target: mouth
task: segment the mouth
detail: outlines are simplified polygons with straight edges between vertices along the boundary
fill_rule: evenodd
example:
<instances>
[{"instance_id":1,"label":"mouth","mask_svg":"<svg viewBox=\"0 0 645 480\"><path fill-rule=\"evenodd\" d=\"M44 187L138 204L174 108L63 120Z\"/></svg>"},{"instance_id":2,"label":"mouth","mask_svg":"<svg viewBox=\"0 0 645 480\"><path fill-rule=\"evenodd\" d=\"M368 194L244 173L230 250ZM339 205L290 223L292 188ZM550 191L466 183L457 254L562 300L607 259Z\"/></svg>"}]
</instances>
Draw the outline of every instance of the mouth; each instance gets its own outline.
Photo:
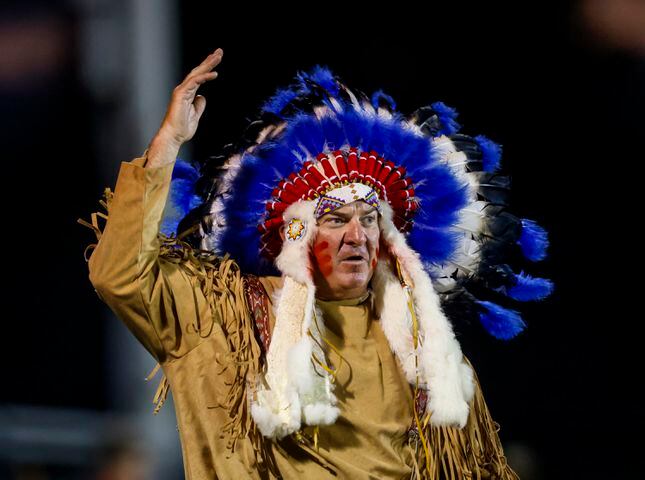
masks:
<instances>
[{"instance_id":1,"label":"mouth","mask_svg":"<svg viewBox=\"0 0 645 480\"><path fill-rule=\"evenodd\" d=\"M358 263L365 262L366 260L363 256L359 255L354 255L345 258L341 260L341 262L350 263Z\"/></svg>"}]
</instances>

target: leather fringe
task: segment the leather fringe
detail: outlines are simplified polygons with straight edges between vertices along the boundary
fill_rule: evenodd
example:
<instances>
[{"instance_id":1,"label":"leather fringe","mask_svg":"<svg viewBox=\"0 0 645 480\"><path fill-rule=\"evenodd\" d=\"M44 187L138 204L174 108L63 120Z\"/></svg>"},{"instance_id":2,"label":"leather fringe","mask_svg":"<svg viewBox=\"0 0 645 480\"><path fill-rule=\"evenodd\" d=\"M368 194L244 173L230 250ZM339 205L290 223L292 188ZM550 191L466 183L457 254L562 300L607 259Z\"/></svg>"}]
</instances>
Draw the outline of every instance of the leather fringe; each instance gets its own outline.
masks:
<instances>
[{"instance_id":1,"label":"leather fringe","mask_svg":"<svg viewBox=\"0 0 645 480\"><path fill-rule=\"evenodd\" d=\"M210 307L212 318L210 323L202 324L200 319L196 319L195 330L201 337L206 338L211 334L214 323L219 323L228 344L228 352L219 353L216 358L217 367L214 374L220 375L227 371L233 371L233 379L229 385L229 390L223 394L217 404L207 408L221 408L228 412L229 420L222 426L222 433L227 436L227 447L230 456L234 453L239 441L248 437L251 443L259 471L269 470L277 475L277 467L268 447L252 419L249 399L255 384L255 379L260 367L261 349L256 337L253 320L247 302L243 277L237 263L226 255L219 257L211 251L196 249L181 239L190 234L198 225L181 233L178 237L159 234L161 244L159 257L167 261L176 263L199 282L199 286Z\"/></svg>"},{"instance_id":2,"label":"leather fringe","mask_svg":"<svg viewBox=\"0 0 645 480\"><path fill-rule=\"evenodd\" d=\"M196 331L203 337L210 335L214 321L219 324L227 341L229 351L217 355L218 370L214 373L218 375L229 369L233 370L233 379L228 390L217 405L207 408L222 408L228 412L229 419L222 428L222 433L228 436L227 445L230 455L234 454L238 441L249 437L253 450L257 469L262 472L268 471L279 479L280 475L269 445L255 425L250 412L250 399L253 394L262 356L261 346L256 335L255 324L247 299L244 278L236 262L229 258L228 253L219 258L211 251L195 249L180 239L190 234L198 225L180 233L177 238L160 234L162 241L160 256L169 261L175 261L199 281L200 288L208 301L213 317L210 325L194 325Z\"/></svg>"},{"instance_id":3,"label":"leather fringe","mask_svg":"<svg viewBox=\"0 0 645 480\"><path fill-rule=\"evenodd\" d=\"M217 405L208 408L224 408L230 418L223 427L223 433L228 436L227 446L232 456L239 440L248 437L251 442L259 471L268 471L276 477L280 477L271 449L253 422L250 412L249 397L252 393L261 358L261 349L255 334L254 323L247 304L243 278L237 263L226 255L218 257L212 251L196 249L182 239L200 227L196 225L176 236L169 236L159 233L160 247L159 258L176 264L199 282L199 286L208 302L212 315L211 321L203 324L201 319L195 319L194 329L203 339L209 336L215 323L219 324L227 340L229 352L218 354L217 362L219 367L213 374L221 374L228 369L233 369L233 379L228 390ZM98 217L107 221L113 193L110 188L106 188L100 203L107 213L96 212L91 214L91 223L79 218L77 222L95 231L97 242L87 246L84 252L85 261L89 260L88 251L96 247L103 231L98 222ZM155 406L153 413L157 414L163 405L170 390L169 382L163 374L153 399ZM153 378L160 367L158 363L145 380Z\"/></svg>"},{"instance_id":4,"label":"leather fringe","mask_svg":"<svg viewBox=\"0 0 645 480\"><path fill-rule=\"evenodd\" d=\"M76 222L93 230L95 234L97 242L89 244L85 249L84 254L84 258L87 263L89 261L88 252L96 247L102 235L103 230L99 225L98 218L102 218L107 221L109 213L95 212L91 214L91 223L90 223L80 218ZM104 208L106 212L109 212L109 207L113 197L113 193L109 187L104 188L103 199L99 200L99 204Z\"/></svg>"},{"instance_id":5,"label":"leather fringe","mask_svg":"<svg viewBox=\"0 0 645 480\"><path fill-rule=\"evenodd\" d=\"M425 437L428 447L428 456L423 449L420 441L416 438L409 440L416 453L415 468L412 479L417 480L455 480L486 479L519 480L519 477L508 464L498 434L500 427L492 418L485 402L477 376L473 368L473 379L475 383L475 392L466 426L462 430L456 427L434 426L428 422L428 413L423 420ZM472 367L467 358L467 363Z\"/></svg>"},{"instance_id":6,"label":"leather fringe","mask_svg":"<svg viewBox=\"0 0 645 480\"><path fill-rule=\"evenodd\" d=\"M199 318L193 328L204 338L210 334L215 322L220 325L228 342L229 352L218 357L220 368L216 375L230 368L234 370L234 379L223 399L215 408L225 408L229 413L229 419L223 430L228 436L227 448L233 453L239 440L248 436L251 442L259 471L281 478L269 444L260 433L252 419L248 401L255 385L255 377L260 368L261 348L254 330L253 317L247 304L243 278L238 266L228 255L219 258L212 252L193 248L181 239L193 232L197 225L175 237L158 233L161 244L159 257L177 264L197 279L212 312L212 321L207 325L202 325ZM428 452L423 449L418 435L412 436L409 441L415 452L413 480L444 480L483 479L520 480L507 462L498 435L500 426L492 419L482 394L478 379L473 369L475 392L466 426L462 429L454 427L439 427L430 425L427 413L421 421ZM107 221L113 192L107 187L99 203L108 213L95 212L91 214L91 223L79 218L77 222L95 231L97 242L87 245L83 257L88 261L88 251L96 247L103 231L98 222L99 217ZM154 397L154 415L160 411L170 390L167 378L163 374ZM311 454L315 452L315 441L306 442L302 436L299 440L300 445L310 443ZM145 380L152 379L161 367L158 363Z\"/></svg>"}]
</instances>

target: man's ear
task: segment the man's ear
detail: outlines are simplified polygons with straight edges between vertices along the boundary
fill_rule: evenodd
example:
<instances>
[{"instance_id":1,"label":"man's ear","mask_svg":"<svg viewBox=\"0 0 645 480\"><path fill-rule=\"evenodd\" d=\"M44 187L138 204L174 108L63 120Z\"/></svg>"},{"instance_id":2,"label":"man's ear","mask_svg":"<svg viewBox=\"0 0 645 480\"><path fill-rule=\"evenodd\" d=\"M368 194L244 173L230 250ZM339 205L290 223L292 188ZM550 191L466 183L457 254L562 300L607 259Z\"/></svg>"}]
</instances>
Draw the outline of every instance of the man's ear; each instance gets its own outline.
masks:
<instances>
[{"instance_id":1,"label":"man's ear","mask_svg":"<svg viewBox=\"0 0 645 480\"><path fill-rule=\"evenodd\" d=\"M282 242L284 243L285 238L285 234L284 230L285 226L283 225L279 228L279 232Z\"/></svg>"}]
</instances>

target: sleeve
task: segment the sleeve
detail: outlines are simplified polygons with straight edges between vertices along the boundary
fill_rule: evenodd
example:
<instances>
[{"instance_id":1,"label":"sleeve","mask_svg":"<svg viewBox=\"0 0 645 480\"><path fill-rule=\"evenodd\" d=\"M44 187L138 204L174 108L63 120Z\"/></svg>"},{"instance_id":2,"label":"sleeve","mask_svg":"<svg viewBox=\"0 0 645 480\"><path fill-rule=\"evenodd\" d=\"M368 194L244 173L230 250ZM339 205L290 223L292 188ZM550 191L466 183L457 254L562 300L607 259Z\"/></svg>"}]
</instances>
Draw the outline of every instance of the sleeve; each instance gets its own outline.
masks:
<instances>
[{"instance_id":1,"label":"sleeve","mask_svg":"<svg viewBox=\"0 0 645 480\"><path fill-rule=\"evenodd\" d=\"M147 150L143 156L130 162L122 162L114 192L110 197L106 188L108 216L103 233L93 225L99 239L88 261L89 278L98 295L125 324L129 329L159 363L181 357L198 345L204 339L201 325L217 323L212 308L199 285L199 281L176 262L169 261L160 256L159 227L169 190L174 163L154 168L145 168Z\"/></svg>"}]
</instances>

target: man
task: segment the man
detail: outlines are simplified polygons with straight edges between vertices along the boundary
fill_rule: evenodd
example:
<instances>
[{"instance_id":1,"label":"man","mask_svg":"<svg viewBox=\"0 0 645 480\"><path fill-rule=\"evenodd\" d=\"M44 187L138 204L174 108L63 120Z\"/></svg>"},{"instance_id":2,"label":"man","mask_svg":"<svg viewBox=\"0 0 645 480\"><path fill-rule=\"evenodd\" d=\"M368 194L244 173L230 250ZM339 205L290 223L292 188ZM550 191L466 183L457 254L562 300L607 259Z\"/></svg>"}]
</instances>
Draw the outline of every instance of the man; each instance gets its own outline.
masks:
<instances>
[{"instance_id":1,"label":"man","mask_svg":"<svg viewBox=\"0 0 645 480\"><path fill-rule=\"evenodd\" d=\"M518 244L527 257L540 258L546 245L540 229L530 222L492 213L485 219L475 193L453 169L464 160L445 135L434 135L432 147L447 154L430 155L423 129L394 128L395 116L381 108L368 115L370 107L324 70L300 77L299 88L280 92L263 107L264 117L250 143L228 157L217 179L202 183L206 215L177 237L158 235L179 147L193 137L207 101L196 93L200 85L216 77L223 52L218 48L175 89L163 123L143 157L122 163L114 194L106 190L108 220L103 231L92 221L99 240L89 260L90 279L96 290L160 364L165 374L155 398L159 409L169 389L173 392L187 478L462 478L469 476L516 478L505 457L472 368L463 355L434 288L479 304L479 318L494 335L507 339L522 329L515 312L471 296L450 266L455 258L470 269L469 278L495 279L497 291L516 299L534 299L548 295L537 280L526 276L495 277L484 253L445 257L445 251L454 251L456 227L469 231L459 245L472 245L474 232L488 231L503 217L512 245ZM493 180L484 173L497 167L490 145L483 140L469 145L485 158L476 159L487 185ZM439 123L454 128L450 111L437 104L422 126L436 134ZM408 244L414 217L419 214L431 231L416 253ZM430 189L406 174L405 164L421 166ZM479 222L458 226L457 218L475 204ZM391 161L367 146L374 145L397 156ZM452 139L467 144L468 136Z\"/></svg>"}]
</instances>

